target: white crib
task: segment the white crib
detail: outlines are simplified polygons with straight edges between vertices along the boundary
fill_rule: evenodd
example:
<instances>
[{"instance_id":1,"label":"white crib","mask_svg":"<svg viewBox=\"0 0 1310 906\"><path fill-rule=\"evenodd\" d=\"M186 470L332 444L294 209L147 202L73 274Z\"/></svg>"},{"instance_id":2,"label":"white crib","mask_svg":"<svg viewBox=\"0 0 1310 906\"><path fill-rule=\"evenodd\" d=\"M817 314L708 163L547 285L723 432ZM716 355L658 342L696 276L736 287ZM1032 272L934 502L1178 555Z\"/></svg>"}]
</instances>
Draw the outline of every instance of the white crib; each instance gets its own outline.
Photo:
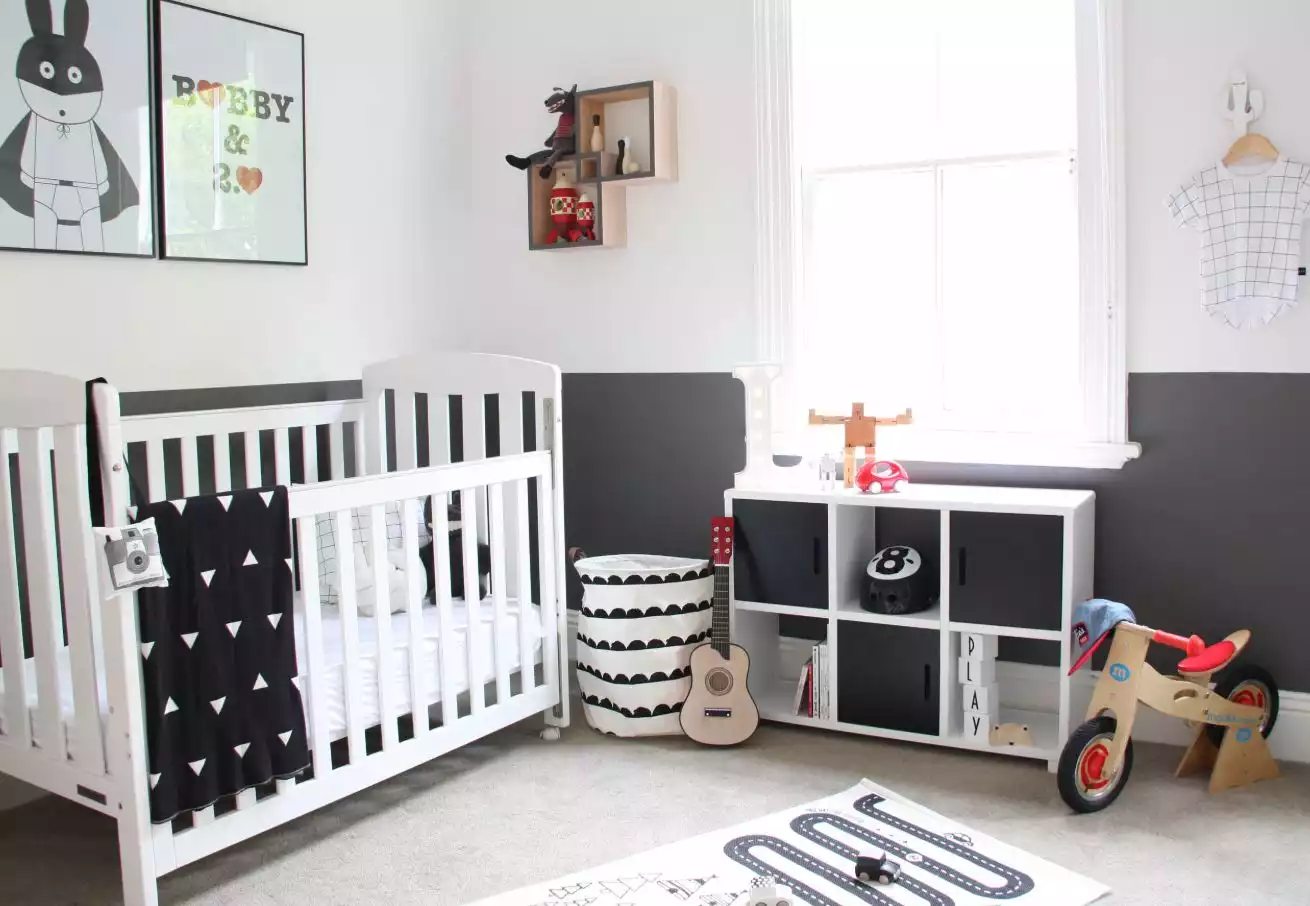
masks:
<instances>
[{"instance_id":1,"label":"white crib","mask_svg":"<svg viewBox=\"0 0 1310 906\"><path fill-rule=\"evenodd\" d=\"M101 463L85 461L85 385L78 379L35 372L0 373L0 771L112 816L118 821L124 898L128 906L157 903L156 878L538 713L545 716L547 739L568 723L564 582L560 373L555 366L500 355L444 354L389 361L363 370L363 400L120 418L118 394L109 384L96 386ZM101 603L86 481L88 467L102 469L107 523L129 522L129 463L140 503L270 484L290 485L289 505L297 536L296 650L313 762L312 775L243 793L170 824L151 824L136 604L129 594ZM409 587L408 609L392 615L382 599L371 618L358 614L351 556L340 556L340 602L331 609L320 605L316 520L332 517L338 538L350 538L352 512L368 512L370 563L386 559L385 508L399 504ZM446 503L456 493L462 503L464 599L451 595ZM423 608L418 556L420 515L425 497L433 500L434 604ZM498 455L487 457L487 397L497 399ZM480 599L477 541L491 548L490 591ZM462 456L452 463L451 411L461 413ZM366 464L365 475L346 477L349 462ZM388 439L394 442L395 471L387 471Z\"/></svg>"}]
</instances>

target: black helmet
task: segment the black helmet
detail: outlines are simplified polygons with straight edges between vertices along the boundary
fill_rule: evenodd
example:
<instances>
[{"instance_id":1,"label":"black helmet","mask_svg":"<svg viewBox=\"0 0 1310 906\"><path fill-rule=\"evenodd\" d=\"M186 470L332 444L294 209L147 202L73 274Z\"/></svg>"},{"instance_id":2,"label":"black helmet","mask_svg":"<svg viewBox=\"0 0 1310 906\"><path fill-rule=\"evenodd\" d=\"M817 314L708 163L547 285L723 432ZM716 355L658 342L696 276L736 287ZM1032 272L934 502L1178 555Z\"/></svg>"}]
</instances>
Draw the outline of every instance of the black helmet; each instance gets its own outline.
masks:
<instances>
[{"instance_id":1,"label":"black helmet","mask_svg":"<svg viewBox=\"0 0 1310 906\"><path fill-rule=\"evenodd\" d=\"M871 612L894 615L918 612L928 609L938 596L936 576L916 549L907 546L897 545L882 548L867 565L868 591L861 603L863 608Z\"/></svg>"}]
</instances>

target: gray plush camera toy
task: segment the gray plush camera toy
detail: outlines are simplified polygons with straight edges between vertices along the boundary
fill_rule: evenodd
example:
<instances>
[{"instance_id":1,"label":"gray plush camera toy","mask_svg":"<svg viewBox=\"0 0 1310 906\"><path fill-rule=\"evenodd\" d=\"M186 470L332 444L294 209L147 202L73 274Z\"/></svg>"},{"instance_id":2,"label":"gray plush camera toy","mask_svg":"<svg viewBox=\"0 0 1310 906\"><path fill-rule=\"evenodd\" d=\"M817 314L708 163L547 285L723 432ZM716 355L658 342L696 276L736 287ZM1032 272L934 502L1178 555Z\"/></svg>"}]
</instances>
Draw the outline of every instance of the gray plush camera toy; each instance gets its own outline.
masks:
<instances>
[{"instance_id":1,"label":"gray plush camera toy","mask_svg":"<svg viewBox=\"0 0 1310 906\"><path fill-rule=\"evenodd\" d=\"M96 529L97 533L104 538L104 575L107 594L150 586L167 584L167 575L160 555L158 537L153 518L135 524L109 529Z\"/></svg>"}]
</instances>

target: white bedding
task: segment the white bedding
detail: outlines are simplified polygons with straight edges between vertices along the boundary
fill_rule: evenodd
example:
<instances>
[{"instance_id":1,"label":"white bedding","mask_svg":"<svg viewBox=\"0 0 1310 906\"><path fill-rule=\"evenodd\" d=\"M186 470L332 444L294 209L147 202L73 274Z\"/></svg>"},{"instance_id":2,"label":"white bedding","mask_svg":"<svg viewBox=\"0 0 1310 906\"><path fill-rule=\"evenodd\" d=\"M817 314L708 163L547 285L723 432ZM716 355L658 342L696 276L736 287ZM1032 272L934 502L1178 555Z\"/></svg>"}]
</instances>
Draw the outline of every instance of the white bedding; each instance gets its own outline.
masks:
<instances>
[{"instance_id":1,"label":"white bedding","mask_svg":"<svg viewBox=\"0 0 1310 906\"><path fill-rule=\"evenodd\" d=\"M303 676L307 670L302 609L297 602L295 618L298 666L302 674L301 691L326 695L331 737L335 740L346 736L346 724L341 619L336 606L322 607L325 677L320 689ZM361 698L367 726L380 722L376 629L374 617L359 617ZM390 615L394 651L392 683L399 713L406 714L412 709L408 673L410 649L408 613L400 612ZM423 607L422 665L426 705L441 702L440 676L438 670L438 613L436 607ZM455 599L452 609L454 634L450 644L453 662L450 671L456 679L456 695L469 689L467 660L468 610L462 599ZM74 709L69 649L63 648L58 655L65 752L72 758L71 725ZM483 630L477 663L482 683L495 681L495 669L491 599L480 603ZM509 656L510 670L517 671L520 662L517 601L509 601L500 640ZM37 695L35 659L25 660L29 720L33 726L34 741L39 747L43 742L36 737L35 710ZM535 664L540 662L543 633L539 606L530 604L529 636ZM0 727L4 727L4 684L0 675ZM103 674L100 679L102 723L107 710ZM309 702L306 698L306 715L309 720Z\"/></svg>"}]
</instances>

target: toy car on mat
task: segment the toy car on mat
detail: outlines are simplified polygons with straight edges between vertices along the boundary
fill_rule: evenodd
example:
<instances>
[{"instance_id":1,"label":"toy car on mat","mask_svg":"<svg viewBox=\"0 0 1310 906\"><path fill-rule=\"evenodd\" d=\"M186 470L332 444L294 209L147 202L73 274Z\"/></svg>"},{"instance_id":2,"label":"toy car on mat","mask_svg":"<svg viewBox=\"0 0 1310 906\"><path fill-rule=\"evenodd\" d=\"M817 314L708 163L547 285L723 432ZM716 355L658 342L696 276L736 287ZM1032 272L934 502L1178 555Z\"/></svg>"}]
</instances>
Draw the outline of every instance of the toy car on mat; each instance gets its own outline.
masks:
<instances>
[{"instance_id":1,"label":"toy car on mat","mask_svg":"<svg viewBox=\"0 0 1310 906\"><path fill-rule=\"evenodd\" d=\"M876 494L887 492L903 492L909 484L909 474L898 462L887 460L878 460L865 463L856 475L856 484L862 492Z\"/></svg>"},{"instance_id":2,"label":"toy car on mat","mask_svg":"<svg viewBox=\"0 0 1310 906\"><path fill-rule=\"evenodd\" d=\"M899 880L901 869L900 865L882 856L858 856L855 865L855 877L865 883L891 884Z\"/></svg>"}]
</instances>

